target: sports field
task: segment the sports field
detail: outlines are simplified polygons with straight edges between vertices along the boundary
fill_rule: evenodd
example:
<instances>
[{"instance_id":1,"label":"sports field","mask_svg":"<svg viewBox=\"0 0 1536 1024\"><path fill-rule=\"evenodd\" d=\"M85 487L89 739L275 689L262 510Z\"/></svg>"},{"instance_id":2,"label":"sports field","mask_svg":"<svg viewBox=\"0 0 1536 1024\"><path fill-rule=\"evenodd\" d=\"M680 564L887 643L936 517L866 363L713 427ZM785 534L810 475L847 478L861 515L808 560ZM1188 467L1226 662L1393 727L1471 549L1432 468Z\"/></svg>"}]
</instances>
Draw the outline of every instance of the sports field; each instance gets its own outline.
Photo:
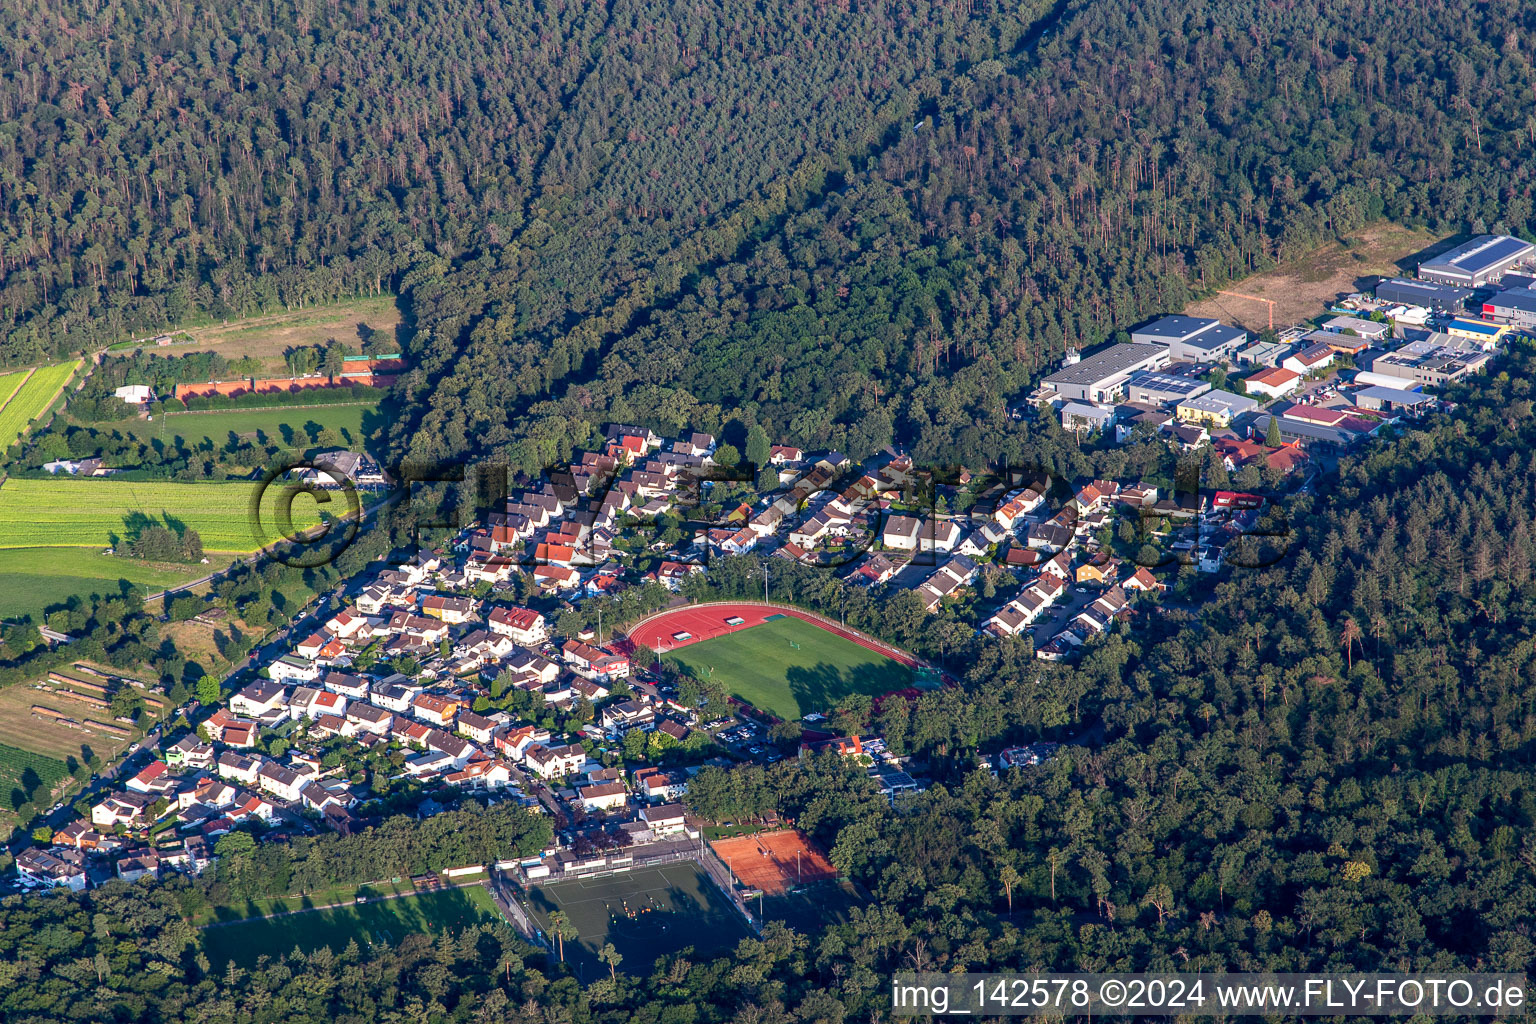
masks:
<instances>
[{"instance_id":1,"label":"sports field","mask_svg":"<svg viewBox=\"0 0 1536 1024\"><path fill-rule=\"evenodd\" d=\"M0 395L8 396L0 407L0 452L8 448L17 441L30 424L48 410L64 386L81 366L81 362L77 361L41 367L24 376L16 387L15 374L8 374L0 380Z\"/></svg>"},{"instance_id":2,"label":"sports field","mask_svg":"<svg viewBox=\"0 0 1536 1024\"><path fill-rule=\"evenodd\" d=\"M812 844L806 836L797 830L780 830L714 841L710 846L740 883L748 887L761 890L768 896L778 896L805 885L835 878L838 872L823 853Z\"/></svg>"},{"instance_id":3,"label":"sports field","mask_svg":"<svg viewBox=\"0 0 1536 1024\"><path fill-rule=\"evenodd\" d=\"M637 974L648 974L656 958L692 946L698 959L711 958L728 952L751 933L739 913L693 861L683 861L596 878L576 879L535 887L529 891L530 908L539 927L548 933L550 913L563 909L578 937L564 942L565 959L589 979L608 970L595 956L610 941L625 960L620 969Z\"/></svg>"},{"instance_id":4,"label":"sports field","mask_svg":"<svg viewBox=\"0 0 1536 1024\"><path fill-rule=\"evenodd\" d=\"M786 616L768 619L761 624L690 644L665 655L665 660L690 671L696 677L720 680L730 691L760 709L793 722L811 712L830 710L845 694L860 693L875 696L913 685L914 669L799 618Z\"/></svg>"},{"instance_id":5,"label":"sports field","mask_svg":"<svg viewBox=\"0 0 1536 1024\"><path fill-rule=\"evenodd\" d=\"M457 931L484 922L503 921L487 890L480 884L327 909L314 910L211 926L200 932L200 945L217 971L230 961L249 967L262 955L277 958L299 948L307 953L327 946L339 954L353 938L364 948L371 943L396 944L407 934Z\"/></svg>"},{"instance_id":6,"label":"sports field","mask_svg":"<svg viewBox=\"0 0 1536 1024\"><path fill-rule=\"evenodd\" d=\"M245 553L260 548L250 516L250 502L257 486L255 481L194 483L61 477L46 479L10 479L0 486L0 547L113 547L131 536L137 528L153 523L197 530L207 551ZM275 484L265 490L262 518L263 536L269 543L280 537L274 508L285 487ZM293 529L302 530L320 522L315 500L300 494L291 503ZM325 507L339 517L349 510L345 497L338 492Z\"/></svg>"}]
</instances>

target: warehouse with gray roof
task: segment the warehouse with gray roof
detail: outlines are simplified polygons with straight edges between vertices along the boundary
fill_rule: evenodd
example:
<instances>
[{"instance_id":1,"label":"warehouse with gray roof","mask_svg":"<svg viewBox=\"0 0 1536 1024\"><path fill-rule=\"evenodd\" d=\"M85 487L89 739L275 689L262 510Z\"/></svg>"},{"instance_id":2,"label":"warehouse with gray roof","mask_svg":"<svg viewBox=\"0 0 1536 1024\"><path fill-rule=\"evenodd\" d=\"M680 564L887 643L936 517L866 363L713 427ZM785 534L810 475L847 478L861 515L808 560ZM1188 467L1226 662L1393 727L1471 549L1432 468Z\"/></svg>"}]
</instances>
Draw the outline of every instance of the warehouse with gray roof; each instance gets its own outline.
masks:
<instances>
[{"instance_id":1,"label":"warehouse with gray roof","mask_svg":"<svg viewBox=\"0 0 1536 1024\"><path fill-rule=\"evenodd\" d=\"M1380 301L1428 307L1433 309L1460 310L1471 294L1470 290L1431 283L1427 281L1416 281L1394 278L1380 282L1374 292Z\"/></svg>"},{"instance_id":2,"label":"warehouse with gray roof","mask_svg":"<svg viewBox=\"0 0 1536 1024\"><path fill-rule=\"evenodd\" d=\"M1481 235L1419 265L1418 276L1423 280L1450 286L1475 289L1500 280L1504 273L1517 265L1530 260L1536 253L1536 245L1507 235Z\"/></svg>"},{"instance_id":3,"label":"warehouse with gray roof","mask_svg":"<svg viewBox=\"0 0 1536 1024\"><path fill-rule=\"evenodd\" d=\"M1174 315L1163 317L1132 332L1131 341L1140 344L1154 344L1167 346L1173 361L1215 361L1227 358L1247 342L1247 333L1238 328L1225 325L1214 319Z\"/></svg>"},{"instance_id":4,"label":"warehouse with gray roof","mask_svg":"<svg viewBox=\"0 0 1536 1024\"><path fill-rule=\"evenodd\" d=\"M1055 391L1065 399L1086 402L1110 402L1117 396L1128 379L1137 372L1162 368L1171 361L1167 349L1160 346L1129 344L1115 344L1075 363L1069 363L1061 369L1043 378L1042 383Z\"/></svg>"}]
</instances>

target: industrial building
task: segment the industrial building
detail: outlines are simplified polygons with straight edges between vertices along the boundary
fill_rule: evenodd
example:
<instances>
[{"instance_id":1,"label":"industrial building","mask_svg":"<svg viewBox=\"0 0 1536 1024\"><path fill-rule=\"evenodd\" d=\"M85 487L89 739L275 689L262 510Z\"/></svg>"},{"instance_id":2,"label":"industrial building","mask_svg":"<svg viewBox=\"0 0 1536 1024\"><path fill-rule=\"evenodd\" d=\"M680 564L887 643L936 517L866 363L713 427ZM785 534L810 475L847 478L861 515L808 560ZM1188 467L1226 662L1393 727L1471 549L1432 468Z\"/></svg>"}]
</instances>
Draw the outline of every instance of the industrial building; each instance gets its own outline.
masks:
<instances>
[{"instance_id":1,"label":"industrial building","mask_svg":"<svg viewBox=\"0 0 1536 1024\"><path fill-rule=\"evenodd\" d=\"M1418 274L1421 280L1454 287L1475 289L1500 280L1506 272L1536 255L1536 245L1510 236L1481 235L1419 265Z\"/></svg>"},{"instance_id":2,"label":"industrial building","mask_svg":"<svg viewBox=\"0 0 1536 1024\"><path fill-rule=\"evenodd\" d=\"M1061 397L1068 400L1103 403L1113 401L1133 374L1143 371L1159 369L1171 362L1168 350L1161 346L1130 344L1116 344L1102 350L1092 356L1066 365L1061 369L1043 378L1042 384L1052 389Z\"/></svg>"},{"instance_id":3,"label":"industrial building","mask_svg":"<svg viewBox=\"0 0 1536 1024\"><path fill-rule=\"evenodd\" d=\"M1289 341L1277 341L1273 342L1257 342L1241 350L1238 354L1238 362L1274 367L1279 366L1282 360L1291 354L1295 348L1294 343Z\"/></svg>"},{"instance_id":4,"label":"industrial building","mask_svg":"<svg viewBox=\"0 0 1536 1024\"><path fill-rule=\"evenodd\" d=\"M1436 386L1451 382L1481 371L1492 358L1490 353L1477 351L1467 352L1445 347L1416 351L1405 345L1403 349L1383 354L1375 358L1369 368L1373 381L1382 377L1395 377L1407 382Z\"/></svg>"},{"instance_id":5,"label":"industrial building","mask_svg":"<svg viewBox=\"0 0 1536 1024\"><path fill-rule=\"evenodd\" d=\"M1214 319L1175 315L1161 318L1131 333L1132 343L1162 345L1168 348L1171 358L1175 361L1212 362L1226 359L1247 343L1248 337L1246 332L1238 328L1225 325Z\"/></svg>"},{"instance_id":6,"label":"industrial building","mask_svg":"<svg viewBox=\"0 0 1536 1024\"><path fill-rule=\"evenodd\" d=\"M1458 318L1450 320L1444 327L1444 332L1454 337L1477 342L1485 348L1495 348L1510 329L1509 325L1489 323L1482 321Z\"/></svg>"},{"instance_id":7,"label":"industrial building","mask_svg":"<svg viewBox=\"0 0 1536 1024\"><path fill-rule=\"evenodd\" d=\"M1382 281L1375 289L1376 297L1382 301L1452 311L1460 310L1471 295L1471 290L1426 282L1395 278Z\"/></svg>"},{"instance_id":8,"label":"industrial building","mask_svg":"<svg viewBox=\"0 0 1536 1024\"><path fill-rule=\"evenodd\" d=\"M1324 331L1354 335L1368 340L1379 341L1386 339L1391 334L1391 326L1386 323L1350 316L1337 316L1328 320L1322 325Z\"/></svg>"},{"instance_id":9,"label":"industrial building","mask_svg":"<svg viewBox=\"0 0 1536 1024\"><path fill-rule=\"evenodd\" d=\"M1359 408L1372 411L1401 412L1415 415L1432 408L1435 402L1434 398L1421 392L1382 386L1368 386L1353 394L1353 400Z\"/></svg>"},{"instance_id":10,"label":"industrial building","mask_svg":"<svg viewBox=\"0 0 1536 1024\"><path fill-rule=\"evenodd\" d=\"M1131 378L1126 385L1127 401L1157 406L1172 403L1207 392L1212 388L1209 383L1200 379L1174 374L1149 372L1138 374Z\"/></svg>"},{"instance_id":11,"label":"industrial building","mask_svg":"<svg viewBox=\"0 0 1536 1024\"><path fill-rule=\"evenodd\" d=\"M1484 301L1482 308L1484 317L1524 329L1536 328L1536 291L1529 288L1516 288L1503 291Z\"/></svg>"},{"instance_id":12,"label":"industrial building","mask_svg":"<svg viewBox=\"0 0 1536 1024\"><path fill-rule=\"evenodd\" d=\"M1232 420L1245 413L1259 409L1259 403L1253 398L1219 390L1215 390L1181 401L1176 408L1176 414L1182 422L1197 423L1222 428L1229 426Z\"/></svg>"},{"instance_id":13,"label":"industrial building","mask_svg":"<svg viewBox=\"0 0 1536 1024\"><path fill-rule=\"evenodd\" d=\"M1271 367L1254 374L1244 380L1246 392L1277 398L1282 397L1301 385L1302 376L1287 368Z\"/></svg>"}]
</instances>

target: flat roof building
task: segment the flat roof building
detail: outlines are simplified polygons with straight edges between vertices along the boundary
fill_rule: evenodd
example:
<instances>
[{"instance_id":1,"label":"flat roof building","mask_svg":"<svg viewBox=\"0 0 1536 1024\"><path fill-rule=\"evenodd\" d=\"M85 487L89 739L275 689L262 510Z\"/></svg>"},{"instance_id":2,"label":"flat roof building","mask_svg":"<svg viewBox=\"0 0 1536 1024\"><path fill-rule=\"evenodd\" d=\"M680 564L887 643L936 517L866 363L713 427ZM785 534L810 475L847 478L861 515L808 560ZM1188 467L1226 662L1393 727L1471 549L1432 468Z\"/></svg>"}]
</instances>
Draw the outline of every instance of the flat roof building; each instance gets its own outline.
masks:
<instances>
[{"instance_id":1,"label":"flat roof building","mask_svg":"<svg viewBox=\"0 0 1536 1024\"><path fill-rule=\"evenodd\" d=\"M1116 414L1112 408L1078 402L1068 402L1061 407L1060 414L1062 428L1069 430L1085 429L1090 430L1106 430L1113 422Z\"/></svg>"},{"instance_id":2,"label":"flat roof building","mask_svg":"<svg viewBox=\"0 0 1536 1024\"><path fill-rule=\"evenodd\" d=\"M1219 390L1213 390L1182 401L1177 406L1176 414L1181 421L1225 428L1239 415L1259 409L1259 403L1253 398Z\"/></svg>"},{"instance_id":3,"label":"flat roof building","mask_svg":"<svg viewBox=\"0 0 1536 1024\"><path fill-rule=\"evenodd\" d=\"M1375 289L1376 296L1380 301L1445 310L1459 310L1471 294L1471 290L1428 282L1395 278L1382 281Z\"/></svg>"},{"instance_id":4,"label":"flat roof building","mask_svg":"<svg viewBox=\"0 0 1536 1024\"><path fill-rule=\"evenodd\" d=\"M1335 316L1324 322L1322 326L1323 331L1353 334L1369 340L1382 340L1390 334L1391 327L1388 323L1350 316Z\"/></svg>"},{"instance_id":5,"label":"flat roof building","mask_svg":"<svg viewBox=\"0 0 1536 1024\"><path fill-rule=\"evenodd\" d=\"M1359 408L1374 411L1403 412L1416 413L1433 406L1434 398L1421 392L1381 386L1370 386L1360 390L1352 396L1355 403Z\"/></svg>"},{"instance_id":6,"label":"flat roof building","mask_svg":"<svg viewBox=\"0 0 1536 1024\"><path fill-rule=\"evenodd\" d=\"M1292 341L1276 341L1274 342L1256 342L1239 351L1237 357L1239 362L1274 367L1279 366L1282 360L1291 354L1295 347Z\"/></svg>"},{"instance_id":7,"label":"flat roof building","mask_svg":"<svg viewBox=\"0 0 1536 1024\"><path fill-rule=\"evenodd\" d=\"M1423 280L1455 287L1476 288L1500 280L1505 272L1536 254L1536 245L1507 235L1481 235L1434 258L1419 265L1418 276Z\"/></svg>"},{"instance_id":8,"label":"flat roof building","mask_svg":"<svg viewBox=\"0 0 1536 1024\"><path fill-rule=\"evenodd\" d=\"M1116 397L1130 377L1137 372L1161 368L1171 361L1167 349L1161 346L1132 344L1115 344L1043 378L1041 383L1054 389L1062 398L1074 401L1098 403L1110 402Z\"/></svg>"},{"instance_id":9,"label":"flat roof building","mask_svg":"<svg viewBox=\"0 0 1536 1024\"><path fill-rule=\"evenodd\" d=\"M1407 347L1375 357L1369 369L1375 379L1385 376L1403 378L1405 390L1412 382L1434 386L1441 385L1482 371L1493 356L1489 353L1478 351L1465 352L1450 346L1411 350Z\"/></svg>"},{"instance_id":10,"label":"flat roof building","mask_svg":"<svg viewBox=\"0 0 1536 1024\"><path fill-rule=\"evenodd\" d=\"M1482 311L1485 317L1515 326L1526 328L1536 327L1536 290L1522 287L1505 290L1484 301Z\"/></svg>"},{"instance_id":11,"label":"flat roof building","mask_svg":"<svg viewBox=\"0 0 1536 1024\"><path fill-rule=\"evenodd\" d=\"M1198 395L1210 390L1210 384L1197 378L1167 373L1148 372L1138 374L1130 379L1126 386L1128 402L1162 405Z\"/></svg>"},{"instance_id":12,"label":"flat roof building","mask_svg":"<svg viewBox=\"0 0 1536 1024\"><path fill-rule=\"evenodd\" d=\"M1214 319L1175 315L1161 318L1132 332L1132 343L1164 345L1168 348L1172 361L1220 361L1232 355L1248 341L1247 333L1239 328L1222 324Z\"/></svg>"}]
</instances>

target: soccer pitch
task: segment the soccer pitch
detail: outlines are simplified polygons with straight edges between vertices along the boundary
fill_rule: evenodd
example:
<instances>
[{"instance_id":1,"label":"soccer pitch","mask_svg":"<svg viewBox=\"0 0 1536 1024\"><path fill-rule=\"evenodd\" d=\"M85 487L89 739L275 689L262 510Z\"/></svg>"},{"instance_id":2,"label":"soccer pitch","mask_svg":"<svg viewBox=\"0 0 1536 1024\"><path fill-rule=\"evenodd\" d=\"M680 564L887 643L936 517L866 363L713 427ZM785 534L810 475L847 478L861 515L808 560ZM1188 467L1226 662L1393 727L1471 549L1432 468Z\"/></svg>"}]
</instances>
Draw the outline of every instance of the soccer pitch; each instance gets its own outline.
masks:
<instances>
[{"instance_id":1,"label":"soccer pitch","mask_svg":"<svg viewBox=\"0 0 1536 1024\"><path fill-rule=\"evenodd\" d=\"M876 696L913 685L912 669L798 618L787 616L684 647L665 656L665 660L687 668L695 677L719 680L733 693L760 709L794 722L810 712L830 710L845 694L860 693Z\"/></svg>"},{"instance_id":2,"label":"soccer pitch","mask_svg":"<svg viewBox=\"0 0 1536 1024\"><path fill-rule=\"evenodd\" d=\"M488 891L479 884L326 909L310 910L211 926L202 930L199 943L212 964L219 970L230 961L249 968L260 956L283 957L297 948L309 953L325 946L339 954L354 938L362 948L374 943L393 945L410 933L456 932L483 922L503 922Z\"/></svg>"},{"instance_id":3,"label":"soccer pitch","mask_svg":"<svg viewBox=\"0 0 1536 1024\"><path fill-rule=\"evenodd\" d=\"M741 915L692 861L682 861L594 878L580 878L534 887L527 894L537 925L548 935L551 913L564 910L577 936L564 942L564 955L588 980L609 969L596 958L605 943L611 943L624 959L621 969L640 976L649 972L656 958L692 947L700 960L725 954L750 933Z\"/></svg>"}]
</instances>

